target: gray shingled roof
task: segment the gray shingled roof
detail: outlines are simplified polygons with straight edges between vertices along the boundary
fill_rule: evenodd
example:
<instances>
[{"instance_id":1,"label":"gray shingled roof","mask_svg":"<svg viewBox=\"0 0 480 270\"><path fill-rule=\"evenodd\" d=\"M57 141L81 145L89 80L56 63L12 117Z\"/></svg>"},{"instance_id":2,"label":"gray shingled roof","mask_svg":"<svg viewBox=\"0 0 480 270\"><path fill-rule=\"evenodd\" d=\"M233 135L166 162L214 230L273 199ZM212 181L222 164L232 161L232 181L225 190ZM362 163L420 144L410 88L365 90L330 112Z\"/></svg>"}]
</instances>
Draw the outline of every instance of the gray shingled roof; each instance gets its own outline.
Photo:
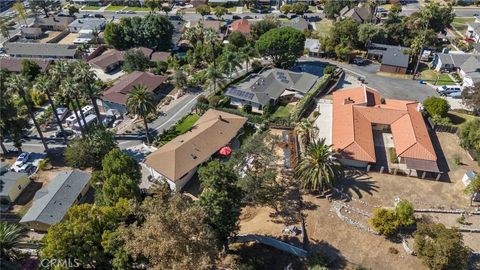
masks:
<instances>
[{"instance_id":1,"label":"gray shingled roof","mask_svg":"<svg viewBox=\"0 0 480 270\"><path fill-rule=\"evenodd\" d=\"M459 54L451 54L439 53L437 55L443 65L449 64L461 69L465 72L466 76L471 77L475 83L480 81L480 54L467 54L463 53Z\"/></svg>"},{"instance_id":2,"label":"gray shingled roof","mask_svg":"<svg viewBox=\"0 0 480 270\"><path fill-rule=\"evenodd\" d=\"M473 29L473 31L477 33L478 34L480 34L480 23L474 22L472 23L468 23L468 26Z\"/></svg>"},{"instance_id":3,"label":"gray shingled roof","mask_svg":"<svg viewBox=\"0 0 480 270\"><path fill-rule=\"evenodd\" d=\"M48 43L41 43L19 42L7 42L4 46L7 54L14 56L48 57L54 56L59 57L74 57L77 50L75 45L68 45Z\"/></svg>"},{"instance_id":4,"label":"gray shingled roof","mask_svg":"<svg viewBox=\"0 0 480 270\"><path fill-rule=\"evenodd\" d=\"M409 51L409 48L400 46L388 45L385 44L371 43L368 49L368 54L382 55L382 64L393 66L408 67L410 57L409 54L405 54L406 51Z\"/></svg>"},{"instance_id":5,"label":"gray shingled roof","mask_svg":"<svg viewBox=\"0 0 480 270\"><path fill-rule=\"evenodd\" d=\"M315 84L318 77L308 73L296 72L275 68L265 70L259 74L250 76L243 82L236 86L231 86L224 95L253 102L258 104L265 105L269 102L270 99L276 100L286 90L291 90L306 94Z\"/></svg>"},{"instance_id":6,"label":"gray shingled roof","mask_svg":"<svg viewBox=\"0 0 480 270\"><path fill-rule=\"evenodd\" d=\"M303 31L306 29L309 29L309 22L304 19L305 18L299 17L297 17L287 22L283 23L283 26L288 26L294 28L298 30Z\"/></svg>"},{"instance_id":7,"label":"gray shingled roof","mask_svg":"<svg viewBox=\"0 0 480 270\"><path fill-rule=\"evenodd\" d=\"M69 25L70 28L74 27L78 29L79 31L80 29L87 30L102 30L106 24L106 20L102 18L80 18L82 19L77 19L71 23Z\"/></svg>"},{"instance_id":8,"label":"gray shingled roof","mask_svg":"<svg viewBox=\"0 0 480 270\"><path fill-rule=\"evenodd\" d=\"M16 188L17 183L18 179L22 178L26 176L28 177L28 173L24 173L12 172L10 171L0 176L0 196L8 196L12 188Z\"/></svg>"},{"instance_id":9,"label":"gray shingled roof","mask_svg":"<svg viewBox=\"0 0 480 270\"><path fill-rule=\"evenodd\" d=\"M58 174L49 184L46 188L43 188L36 192L32 206L19 222L21 223L35 221L45 224L52 225L58 223L62 220L69 209L74 203L81 192L88 183L91 176L89 173L78 171L71 171Z\"/></svg>"}]
</instances>

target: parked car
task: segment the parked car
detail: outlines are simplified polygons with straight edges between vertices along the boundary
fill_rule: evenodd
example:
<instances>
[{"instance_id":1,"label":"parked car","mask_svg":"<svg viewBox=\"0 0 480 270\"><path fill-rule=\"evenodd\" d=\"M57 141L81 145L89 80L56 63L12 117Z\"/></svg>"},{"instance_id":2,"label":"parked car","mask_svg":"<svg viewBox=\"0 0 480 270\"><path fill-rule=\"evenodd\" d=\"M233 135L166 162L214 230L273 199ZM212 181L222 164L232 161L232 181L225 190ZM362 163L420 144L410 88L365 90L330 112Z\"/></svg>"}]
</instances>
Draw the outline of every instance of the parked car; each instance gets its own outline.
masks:
<instances>
[{"instance_id":1,"label":"parked car","mask_svg":"<svg viewBox=\"0 0 480 270\"><path fill-rule=\"evenodd\" d=\"M126 11L120 10L119 10L114 13L118 14L126 14Z\"/></svg>"},{"instance_id":2,"label":"parked car","mask_svg":"<svg viewBox=\"0 0 480 270\"><path fill-rule=\"evenodd\" d=\"M106 116L102 121L103 126L108 128L113 122L116 118L115 115L106 115Z\"/></svg>"},{"instance_id":3,"label":"parked car","mask_svg":"<svg viewBox=\"0 0 480 270\"><path fill-rule=\"evenodd\" d=\"M76 134L73 130L65 129L64 128L64 132L60 131L58 131L55 133L55 137L58 138L63 138L64 136L68 136L66 137L69 138Z\"/></svg>"},{"instance_id":4,"label":"parked car","mask_svg":"<svg viewBox=\"0 0 480 270\"><path fill-rule=\"evenodd\" d=\"M25 164L17 170L17 172L22 173L27 173L28 175L32 175L35 171L36 167L31 164Z\"/></svg>"},{"instance_id":5,"label":"parked car","mask_svg":"<svg viewBox=\"0 0 480 270\"><path fill-rule=\"evenodd\" d=\"M355 57L352 62L357 65L362 65L366 64L366 60L362 58L358 57Z\"/></svg>"},{"instance_id":6,"label":"parked car","mask_svg":"<svg viewBox=\"0 0 480 270\"><path fill-rule=\"evenodd\" d=\"M24 152L20 154L17 158L15 163L14 164L15 166L20 167L22 166L28 161L30 154L29 152Z\"/></svg>"},{"instance_id":7,"label":"parked car","mask_svg":"<svg viewBox=\"0 0 480 270\"><path fill-rule=\"evenodd\" d=\"M445 86L440 86L436 88L437 92L442 95L447 95L451 93L457 92L461 92L461 90L460 86L454 85L443 85Z\"/></svg>"},{"instance_id":8,"label":"parked car","mask_svg":"<svg viewBox=\"0 0 480 270\"><path fill-rule=\"evenodd\" d=\"M458 99L462 97L462 92L456 91L458 92L454 92L447 95L447 96L452 98L456 98Z\"/></svg>"},{"instance_id":9,"label":"parked car","mask_svg":"<svg viewBox=\"0 0 480 270\"><path fill-rule=\"evenodd\" d=\"M119 125L122 121L123 120L119 119L115 121L114 122L112 126L113 127L115 127Z\"/></svg>"},{"instance_id":10,"label":"parked car","mask_svg":"<svg viewBox=\"0 0 480 270\"><path fill-rule=\"evenodd\" d=\"M125 14L136 14L136 12L134 11L126 11Z\"/></svg>"},{"instance_id":11,"label":"parked car","mask_svg":"<svg viewBox=\"0 0 480 270\"><path fill-rule=\"evenodd\" d=\"M92 14L85 14L84 13L83 18L94 18L94 15Z\"/></svg>"},{"instance_id":12,"label":"parked car","mask_svg":"<svg viewBox=\"0 0 480 270\"><path fill-rule=\"evenodd\" d=\"M237 15L233 15L232 18L233 20L237 20L243 18Z\"/></svg>"}]
</instances>

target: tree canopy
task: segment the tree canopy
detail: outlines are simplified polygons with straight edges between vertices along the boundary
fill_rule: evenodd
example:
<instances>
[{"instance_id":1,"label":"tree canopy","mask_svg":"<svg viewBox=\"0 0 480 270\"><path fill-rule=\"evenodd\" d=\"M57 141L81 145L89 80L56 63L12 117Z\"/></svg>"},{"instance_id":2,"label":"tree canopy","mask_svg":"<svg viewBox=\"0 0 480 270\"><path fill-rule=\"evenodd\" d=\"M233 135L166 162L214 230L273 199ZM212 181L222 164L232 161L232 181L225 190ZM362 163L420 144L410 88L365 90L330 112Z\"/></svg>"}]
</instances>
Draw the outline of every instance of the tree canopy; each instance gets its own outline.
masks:
<instances>
[{"instance_id":1,"label":"tree canopy","mask_svg":"<svg viewBox=\"0 0 480 270\"><path fill-rule=\"evenodd\" d=\"M464 246L463 237L457 228L448 229L442 224L428 223L430 224L419 224L417 229L414 234L415 239L414 248L418 256L429 268L434 270L449 269L467 269L468 264L469 250L468 248Z\"/></svg>"},{"instance_id":2,"label":"tree canopy","mask_svg":"<svg viewBox=\"0 0 480 270\"><path fill-rule=\"evenodd\" d=\"M480 152L480 119L474 119L468 121L461 126L460 131L460 144L465 148L475 149L479 154Z\"/></svg>"},{"instance_id":3,"label":"tree canopy","mask_svg":"<svg viewBox=\"0 0 480 270\"><path fill-rule=\"evenodd\" d=\"M173 26L169 20L165 16L149 14L143 17L122 17L119 24L113 22L107 23L104 33L104 37L107 44L117 49L123 50L135 47L146 47L155 50L168 50L171 46L171 40L173 32Z\"/></svg>"},{"instance_id":4,"label":"tree canopy","mask_svg":"<svg viewBox=\"0 0 480 270\"><path fill-rule=\"evenodd\" d=\"M135 49L131 49L127 51L126 52L124 58L123 70L127 72L140 71L145 71L150 65L150 61L141 50Z\"/></svg>"},{"instance_id":5,"label":"tree canopy","mask_svg":"<svg viewBox=\"0 0 480 270\"><path fill-rule=\"evenodd\" d=\"M480 83L477 83L472 87L465 89L462 91L462 95L463 103L468 107L472 109L474 113L480 113Z\"/></svg>"},{"instance_id":6,"label":"tree canopy","mask_svg":"<svg viewBox=\"0 0 480 270\"><path fill-rule=\"evenodd\" d=\"M257 22L250 25L251 34L254 41L255 40L256 40L265 33L272 29L276 28L280 26L280 22L277 17L269 16L265 16L263 20Z\"/></svg>"},{"instance_id":7,"label":"tree canopy","mask_svg":"<svg viewBox=\"0 0 480 270\"><path fill-rule=\"evenodd\" d=\"M277 67L287 68L293 65L298 58L303 54L304 48L305 38L304 34L300 31L291 27L283 27L270 30L261 36L256 43L256 47L260 55L270 58Z\"/></svg>"},{"instance_id":8,"label":"tree canopy","mask_svg":"<svg viewBox=\"0 0 480 270\"><path fill-rule=\"evenodd\" d=\"M429 115L433 117L434 116L444 117L447 115L449 108L450 110L450 104L449 106L448 101L439 97L432 96L424 100L423 105L425 109L429 114Z\"/></svg>"}]
</instances>

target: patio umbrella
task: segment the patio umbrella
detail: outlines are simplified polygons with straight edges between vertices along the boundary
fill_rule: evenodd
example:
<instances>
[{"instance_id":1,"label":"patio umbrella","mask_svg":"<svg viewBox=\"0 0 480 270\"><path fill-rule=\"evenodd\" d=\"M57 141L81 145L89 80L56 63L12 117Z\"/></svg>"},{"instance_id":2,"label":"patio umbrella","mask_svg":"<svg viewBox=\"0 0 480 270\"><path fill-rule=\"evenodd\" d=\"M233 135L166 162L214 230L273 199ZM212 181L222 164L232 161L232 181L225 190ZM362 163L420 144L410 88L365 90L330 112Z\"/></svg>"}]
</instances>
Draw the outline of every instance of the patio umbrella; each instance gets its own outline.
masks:
<instances>
[{"instance_id":1,"label":"patio umbrella","mask_svg":"<svg viewBox=\"0 0 480 270\"><path fill-rule=\"evenodd\" d=\"M227 156L231 154L232 150L230 147L226 146L222 147L219 151L219 155L220 154L224 156Z\"/></svg>"}]
</instances>

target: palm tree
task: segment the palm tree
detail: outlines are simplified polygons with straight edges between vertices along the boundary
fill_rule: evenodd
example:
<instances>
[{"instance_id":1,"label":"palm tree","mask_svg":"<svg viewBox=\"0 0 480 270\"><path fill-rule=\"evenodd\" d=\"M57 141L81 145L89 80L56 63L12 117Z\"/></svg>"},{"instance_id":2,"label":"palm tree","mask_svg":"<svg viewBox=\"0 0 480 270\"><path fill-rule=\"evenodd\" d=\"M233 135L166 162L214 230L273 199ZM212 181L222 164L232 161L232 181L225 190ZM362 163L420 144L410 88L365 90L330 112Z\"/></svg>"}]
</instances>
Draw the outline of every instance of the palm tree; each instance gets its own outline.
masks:
<instances>
[{"instance_id":1,"label":"palm tree","mask_svg":"<svg viewBox=\"0 0 480 270\"><path fill-rule=\"evenodd\" d=\"M15 224L7 223L9 222L2 221L0 224L0 258L11 261L16 259L17 255L13 248L17 246L22 238L23 238L25 233L25 229L19 225Z\"/></svg>"},{"instance_id":2,"label":"palm tree","mask_svg":"<svg viewBox=\"0 0 480 270\"><path fill-rule=\"evenodd\" d=\"M300 157L295 169L295 175L301 182L302 188L307 190L324 191L331 189L333 186L341 165L334 155L331 150L331 145L325 145L325 139L320 139L322 140L312 142L311 144L307 146L305 153Z\"/></svg>"},{"instance_id":3,"label":"palm tree","mask_svg":"<svg viewBox=\"0 0 480 270\"><path fill-rule=\"evenodd\" d=\"M230 79L232 77L232 73L238 69L239 68L241 68L241 65L239 61L239 58L236 53L233 52L229 50L226 50L223 54L223 59L222 66L224 71Z\"/></svg>"},{"instance_id":4,"label":"palm tree","mask_svg":"<svg viewBox=\"0 0 480 270\"><path fill-rule=\"evenodd\" d=\"M45 75L41 75L36 78L36 79L34 87L43 94L46 95L49 102L52 108L55 118L60 129L62 134L64 135L64 140L66 144L67 142L67 137L64 131L64 129L62 123L58 114L50 92L53 87L53 83L51 79Z\"/></svg>"},{"instance_id":5,"label":"palm tree","mask_svg":"<svg viewBox=\"0 0 480 270\"><path fill-rule=\"evenodd\" d=\"M213 87L213 90L214 94L217 90L217 86L220 86L220 83L218 79L220 79L222 78L221 74L218 70L214 65L215 64L210 64L207 69L207 71L206 75L207 81L206 82L208 87Z\"/></svg>"},{"instance_id":6,"label":"palm tree","mask_svg":"<svg viewBox=\"0 0 480 270\"><path fill-rule=\"evenodd\" d=\"M26 80L22 75L16 74L17 75L12 75L9 79L7 89L8 89L14 93L17 93L22 99L32 120L37 131L40 137L45 150L46 151L48 151L48 146L46 142L42 132L40 128L40 126L35 118L31 104L31 102L27 97L27 93L25 87L29 84Z\"/></svg>"},{"instance_id":7,"label":"palm tree","mask_svg":"<svg viewBox=\"0 0 480 270\"><path fill-rule=\"evenodd\" d=\"M258 54L256 50L253 46L249 44L241 49L240 54L241 59L245 61L246 65L246 73L248 73L248 69L251 59L257 56Z\"/></svg>"},{"instance_id":8,"label":"palm tree","mask_svg":"<svg viewBox=\"0 0 480 270\"><path fill-rule=\"evenodd\" d=\"M316 135L317 127L313 126L313 122L307 119L303 119L302 121L298 122L295 128L296 133L301 137L301 142L305 145L309 144L314 138L315 133Z\"/></svg>"},{"instance_id":9,"label":"palm tree","mask_svg":"<svg viewBox=\"0 0 480 270\"><path fill-rule=\"evenodd\" d=\"M80 111L80 113L82 113L80 105L78 101L78 98L77 85L73 80L72 78L68 77L60 83L60 88L62 92L62 95L67 98L67 103L72 107L74 114L79 125L80 130L82 134L82 137L85 137L85 131L83 126L81 122L82 122L80 117L77 111L77 107ZM76 100L76 104L72 101Z\"/></svg>"},{"instance_id":10,"label":"palm tree","mask_svg":"<svg viewBox=\"0 0 480 270\"><path fill-rule=\"evenodd\" d=\"M91 70L89 65L85 62L81 61L77 61L74 65L74 77L76 81L80 83L81 89L85 91L85 94L89 97L92 104L94 108L98 123L101 123L101 115L97 103L97 92L94 84L96 80L96 74Z\"/></svg>"},{"instance_id":11,"label":"palm tree","mask_svg":"<svg viewBox=\"0 0 480 270\"><path fill-rule=\"evenodd\" d=\"M143 118L145 129L146 131L147 143L151 145L151 141L147 121L147 117L150 113L154 113L156 110L156 103L155 99L153 95L145 86L141 85L136 85L130 93L127 99L126 105L129 111L130 112Z\"/></svg>"},{"instance_id":12,"label":"palm tree","mask_svg":"<svg viewBox=\"0 0 480 270\"><path fill-rule=\"evenodd\" d=\"M4 37L5 39L9 40L10 38L10 33L8 27L6 18L0 18L0 35Z\"/></svg>"},{"instance_id":13,"label":"palm tree","mask_svg":"<svg viewBox=\"0 0 480 270\"><path fill-rule=\"evenodd\" d=\"M174 74L174 83L175 87L179 88L181 90L182 94L184 90L187 85L187 78L183 70L181 69L177 70L176 70Z\"/></svg>"}]
</instances>

